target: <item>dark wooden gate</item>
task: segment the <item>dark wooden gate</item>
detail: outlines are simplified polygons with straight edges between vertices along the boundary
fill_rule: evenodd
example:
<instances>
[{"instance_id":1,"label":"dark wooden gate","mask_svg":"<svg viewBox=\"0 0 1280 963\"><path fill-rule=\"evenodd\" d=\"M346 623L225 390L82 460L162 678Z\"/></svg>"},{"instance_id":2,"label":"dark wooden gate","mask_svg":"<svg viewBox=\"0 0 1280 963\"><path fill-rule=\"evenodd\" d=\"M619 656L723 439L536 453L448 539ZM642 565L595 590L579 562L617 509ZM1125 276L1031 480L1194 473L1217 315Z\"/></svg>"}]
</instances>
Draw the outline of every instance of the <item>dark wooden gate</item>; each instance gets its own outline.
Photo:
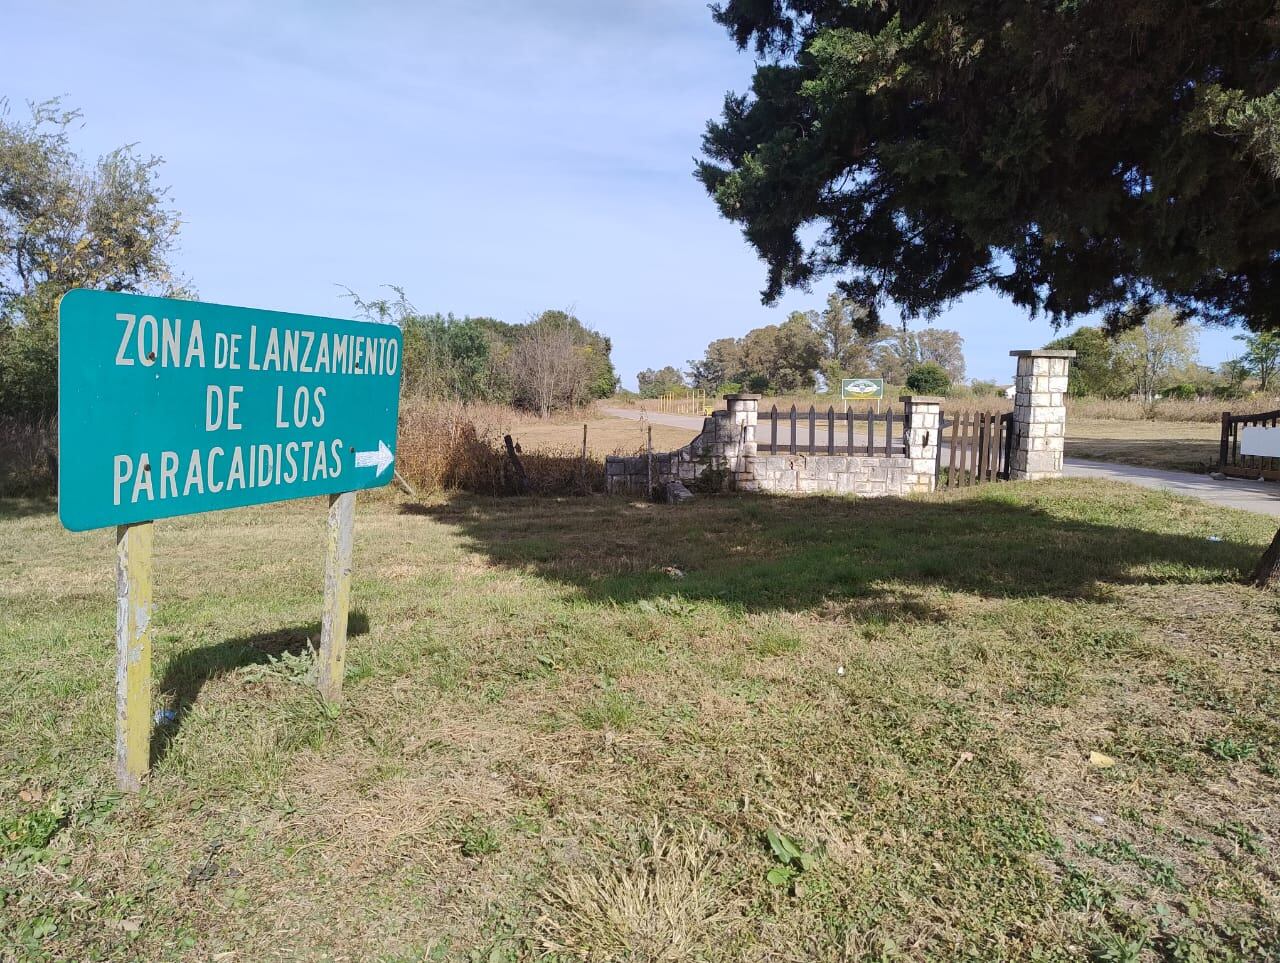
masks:
<instances>
[{"instance_id":1,"label":"dark wooden gate","mask_svg":"<svg viewBox=\"0 0 1280 963\"><path fill-rule=\"evenodd\" d=\"M1012 413L988 412L969 412L956 415L949 419L943 414L941 442L939 446L938 488L951 489L1007 480L1014 441L1015 425Z\"/></svg>"},{"instance_id":2,"label":"dark wooden gate","mask_svg":"<svg viewBox=\"0 0 1280 963\"><path fill-rule=\"evenodd\" d=\"M891 405L881 415L868 410L860 415L846 406L845 411L837 411L832 405L824 414L811 405L806 413L792 405L789 411L780 411L775 404L768 412L760 413L757 423L757 451L762 454L806 454L886 456L905 453L905 423L903 415L896 415Z\"/></svg>"},{"instance_id":3,"label":"dark wooden gate","mask_svg":"<svg viewBox=\"0 0 1280 963\"><path fill-rule=\"evenodd\" d=\"M1255 414L1234 415L1230 412L1223 412L1220 443L1219 469L1223 474L1234 477L1263 478L1270 480L1280 480L1280 458L1240 455L1240 429L1247 426L1268 427L1280 427L1280 410Z\"/></svg>"}]
</instances>

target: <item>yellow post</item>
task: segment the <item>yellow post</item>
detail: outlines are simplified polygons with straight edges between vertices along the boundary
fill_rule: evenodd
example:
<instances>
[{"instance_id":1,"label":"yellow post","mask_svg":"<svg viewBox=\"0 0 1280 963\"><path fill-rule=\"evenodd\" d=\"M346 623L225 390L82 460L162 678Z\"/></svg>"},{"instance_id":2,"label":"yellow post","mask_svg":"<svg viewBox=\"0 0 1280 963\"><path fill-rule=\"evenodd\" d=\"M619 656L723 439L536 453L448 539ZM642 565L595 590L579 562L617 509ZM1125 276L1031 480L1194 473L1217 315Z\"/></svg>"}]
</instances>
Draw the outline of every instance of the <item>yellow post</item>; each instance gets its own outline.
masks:
<instances>
[{"instance_id":1,"label":"yellow post","mask_svg":"<svg viewBox=\"0 0 1280 963\"><path fill-rule=\"evenodd\" d=\"M151 728L151 647L153 522L147 521L117 527L116 573L117 577L117 629L116 770L118 787L124 791L138 791L149 769Z\"/></svg>"},{"instance_id":2,"label":"yellow post","mask_svg":"<svg viewBox=\"0 0 1280 963\"><path fill-rule=\"evenodd\" d=\"M324 601L318 674L318 686L322 699L335 705L341 701L350 598L351 564L354 522L355 492L346 492L330 496L329 502L324 589Z\"/></svg>"}]
</instances>

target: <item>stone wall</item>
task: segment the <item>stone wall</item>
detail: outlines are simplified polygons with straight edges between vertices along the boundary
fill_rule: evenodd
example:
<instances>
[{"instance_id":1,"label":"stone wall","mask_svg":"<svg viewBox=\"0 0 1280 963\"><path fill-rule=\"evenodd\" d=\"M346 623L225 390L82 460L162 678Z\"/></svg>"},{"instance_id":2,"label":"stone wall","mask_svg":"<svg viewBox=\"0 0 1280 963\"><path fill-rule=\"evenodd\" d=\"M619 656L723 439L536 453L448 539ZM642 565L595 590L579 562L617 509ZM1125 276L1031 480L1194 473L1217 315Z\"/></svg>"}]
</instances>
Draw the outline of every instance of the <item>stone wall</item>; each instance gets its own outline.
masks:
<instances>
[{"instance_id":1,"label":"stone wall","mask_svg":"<svg viewBox=\"0 0 1280 963\"><path fill-rule=\"evenodd\" d=\"M688 445L675 451L635 456L610 456L606 458L606 488L609 493L644 493L671 480L679 480L695 490L727 490L729 475L725 450L727 443L723 438L727 425L726 413L717 411L714 416L705 419L702 432Z\"/></svg>"},{"instance_id":2,"label":"stone wall","mask_svg":"<svg viewBox=\"0 0 1280 963\"><path fill-rule=\"evenodd\" d=\"M607 491L646 494L672 480L680 480L695 491L762 491L794 493L826 492L864 496L902 495L935 490L943 398L903 395L906 412L902 454L867 456L808 454L758 454L756 438L759 396L751 394L726 395L726 409L706 419L701 433L688 445L674 452L606 459ZM1010 352L1017 360L1012 436L1008 473L1010 480L1033 480L1059 477L1062 473L1069 366L1075 351L1049 349Z\"/></svg>"},{"instance_id":3,"label":"stone wall","mask_svg":"<svg viewBox=\"0 0 1280 963\"><path fill-rule=\"evenodd\" d=\"M737 395L731 395L731 409L717 412L705 419L701 433L687 445L675 451L635 456L610 456L606 458L606 488L610 493L621 492L645 494L671 480L679 480L694 490L715 491L729 490L733 485L733 473L744 469L745 419L736 409Z\"/></svg>"},{"instance_id":4,"label":"stone wall","mask_svg":"<svg viewBox=\"0 0 1280 963\"><path fill-rule=\"evenodd\" d=\"M756 456L752 461L754 490L784 493L812 493L823 492L870 497L907 494L933 490L930 481L934 476L934 467L931 463L927 477L922 478L907 455L855 456L786 454Z\"/></svg>"},{"instance_id":5,"label":"stone wall","mask_svg":"<svg viewBox=\"0 0 1280 963\"><path fill-rule=\"evenodd\" d=\"M701 433L690 444L674 452L606 459L606 484L608 492L645 494L671 480L680 480L696 491L764 491L784 493L811 493L824 492L872 497L933 491L935 486L941 399L912 396L902 397L907 411L903 454L885 455L758 454L756 440L759 395L739 394L726 396L726 409L706 419Z\"/></svg>"}]
</instances>

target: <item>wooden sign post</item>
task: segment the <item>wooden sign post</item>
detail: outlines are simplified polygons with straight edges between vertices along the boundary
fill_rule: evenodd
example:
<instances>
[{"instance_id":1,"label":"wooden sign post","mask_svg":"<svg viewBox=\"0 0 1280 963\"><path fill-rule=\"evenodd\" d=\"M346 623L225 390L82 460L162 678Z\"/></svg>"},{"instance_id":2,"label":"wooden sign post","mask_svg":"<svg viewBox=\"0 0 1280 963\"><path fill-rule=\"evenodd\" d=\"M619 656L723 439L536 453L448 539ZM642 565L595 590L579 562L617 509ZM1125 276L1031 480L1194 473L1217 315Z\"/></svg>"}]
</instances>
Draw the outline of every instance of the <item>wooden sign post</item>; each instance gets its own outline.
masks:
<instances>
[{"instance_id":1,"label":"wooden sign post","mask_svg":"<svg viewBox=\"0 0 1280 963\"><path fill-rule=\"evenodd\" d=\"M117 611L116 775L118 787L124 791L138 791L150 765L152 722L151 697L151 618L153 610L153 583L152 570L154 523L149 521L118 526L116 559ZM354 525L355 491L329 496L323 609L317 685L322 698L331 705L341 703L349 613Z\"/></svg>"},{"instance_id":2,"label":"wooden sign post","mask_svg":"<svg viewBox=\"0 0 1280 963\"><path fill-rule=\"evenodd\" d=\"M119 789L136 792L149 769L151 729L151 647L153 522L145 521L118 526L116 542L117 618L116 629L117 651L116 734L115 768Z\"/></svg>"},{"instance_id":3,"label":"wooden sign post","mask_svg":"<svg viewBox=\"0 0 1280 963\"><path fill-rule=\"evenodd\" d=\"M330 495L329 503L324 584L324 603L318 673L318 687L322 698L331 705L341 702L348 623L351 579L351 564L354 522L355 491Z\"/></svg>"},{"instance_id":4,"label":"wooden sign post","mask_svg":"<svg viewBox=\"0 0 1280 963\"><path fill-rule=\"evenodd\" d=\"M59 519L71 531L116 527L117 630L116 771L120 788L136 792L149 769L152 720L151 678L153 522L158 519L318 495L330 496L318 688L326 702L341 700L348 620L355 491L385 485L394 475L403 335L397 326L110 292L73 290L59 302Z\"/></svg>"}]
</instances>

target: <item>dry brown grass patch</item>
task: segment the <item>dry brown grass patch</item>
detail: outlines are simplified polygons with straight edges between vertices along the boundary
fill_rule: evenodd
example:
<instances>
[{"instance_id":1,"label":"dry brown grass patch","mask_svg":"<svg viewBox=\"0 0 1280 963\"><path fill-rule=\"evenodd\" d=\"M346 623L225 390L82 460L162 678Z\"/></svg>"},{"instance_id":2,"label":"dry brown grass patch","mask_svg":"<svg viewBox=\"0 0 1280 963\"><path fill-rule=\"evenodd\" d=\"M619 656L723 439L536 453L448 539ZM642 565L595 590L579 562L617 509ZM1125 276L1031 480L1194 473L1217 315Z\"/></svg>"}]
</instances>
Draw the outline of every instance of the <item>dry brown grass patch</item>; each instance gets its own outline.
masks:
<instances>
[{"instance_id":1,"label":"dry brown grass patch","mask_svg":"<svg viewBox=\"0 0 1280 963\"><path fill-rule=\"evenodd\" d=\"M56 480L57 456L57 419L25 419L0 416L0 495L4 497L53 491Z\"/></svg>"},{"instance_id":2,"label":"dry brown grass patch","mask_svg":"<svg viewBox=\"0 0 1280 963\"><path fill-rule=\"evenodd\" d=\"M562 869L539 895L545 909L534 925L542 949L590 961L634 960L649 963L673 963L717 957L743 922L742 907L727 890L724 843L711 829L687 826L674 829L655 820L625 854L616 854L587 869Z\"/></svg>"},{"instance_id":3,"label":"dry brown grass patch","mask_svg":"<svg viewBox=\"0 0 1280 963\"><path fill-rule=\"evenodd\" d=\"M586 459L581 452L582 421L542 421L502 407L406 399L401 412L397 458L398 470L423 494L463 490L486 495L514 494L517 490L516 475L505 452L504 435L511 435L533 495L578 494L604 490L604 454L635 454L645 442L641 425L616 419L596 419L586 424L606 424L605 438L619 442L603 452L600 447L601 431L592 432ZM655 450L662 450L659 440L655 440ZM684 433L667 428L683 438Z\"/></svg>"}]
</instances>

